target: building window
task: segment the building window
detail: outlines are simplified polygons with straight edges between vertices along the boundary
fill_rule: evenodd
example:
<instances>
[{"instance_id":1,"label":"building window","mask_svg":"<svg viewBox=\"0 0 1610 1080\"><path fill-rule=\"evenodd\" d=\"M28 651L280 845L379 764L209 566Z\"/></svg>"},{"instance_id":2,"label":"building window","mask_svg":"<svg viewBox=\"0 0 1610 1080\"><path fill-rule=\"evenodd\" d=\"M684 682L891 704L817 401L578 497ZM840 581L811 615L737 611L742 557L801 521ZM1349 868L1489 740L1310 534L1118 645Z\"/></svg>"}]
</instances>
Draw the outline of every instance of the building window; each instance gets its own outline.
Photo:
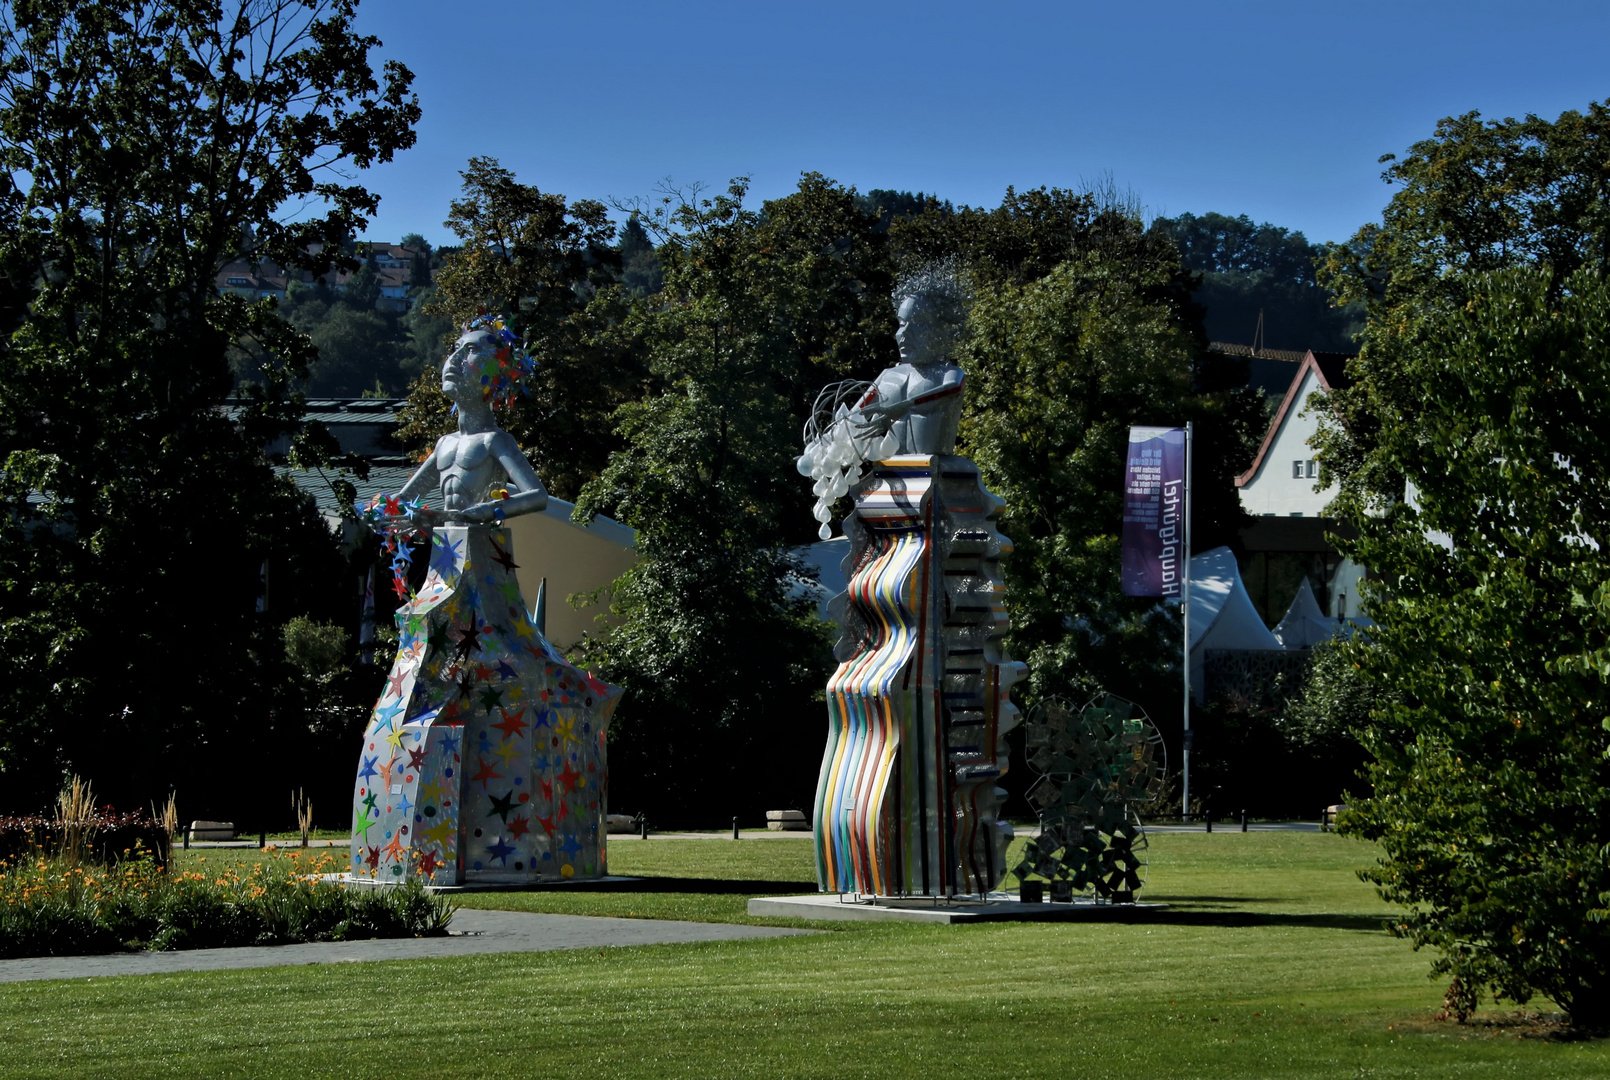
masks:
<instances>
[{"instance_id":1,"label":"building window","mask_svg":"<svg viewBox=\"0 0 1610 1080\"><path fill-rule=\"evenodd\" d=\"M1318 474L1317 471L1317 459L1309 459L1306 463L1306 478L1311 479L1316 479Z\"/></svg>"},{"instance_id":2,"label":"building window","mask_svg":"<svg viewBox=\"0 0 1610 1080\"><path fill-rule=\"evenodd\" d=\"M1303 513L1300 511L1294 511L1289 514L1290 517L1302 517Z\"/></svg>"},{"instance_id":3,"label":"building window","mask_svg":"<svg viewBox=\"0 0 1610 1080\"><path fill-rule=\"evenodd\" d=\"M1296 479L1301 479L1304 475L1304 469L1305 463L1301 460L1294 460L1292 463L1292 477Z\"/></svg>"}]
</instances>

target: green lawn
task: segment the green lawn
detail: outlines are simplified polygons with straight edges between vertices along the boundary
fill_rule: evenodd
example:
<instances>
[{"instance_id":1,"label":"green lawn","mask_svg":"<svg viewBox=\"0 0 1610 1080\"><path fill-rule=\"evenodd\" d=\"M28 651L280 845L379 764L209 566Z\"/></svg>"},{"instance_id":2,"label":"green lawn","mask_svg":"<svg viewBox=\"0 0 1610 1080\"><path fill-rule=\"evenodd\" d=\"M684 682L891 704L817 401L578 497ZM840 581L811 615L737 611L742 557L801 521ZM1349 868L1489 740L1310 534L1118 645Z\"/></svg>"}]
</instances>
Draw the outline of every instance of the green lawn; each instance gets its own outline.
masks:
<instances>
[{"instance_id":1,"label":"green lawn","mask_svg":"<svg viewBox=\"0 0 1610 1080\"><path fill-rule=\"evenodd\" d=\"M1330 834L1218 833L1155 835L1146 897L1175 905L1152 920L1085 924L942 926L838 924L827 934L767 941L298 968L0 986L0 1075L15 1076L660 1077L1356 1077L1602 1077L1610 1075L1610 1043L1543 1038L1525 1024L1454 1025L1432 1022L1441 991L1425 978L1427 959L1376 928L1387 910L1351 872L1371 858L1368 847ZM811 850L804 840L705 841L664 838L613 844L612 870L657 879L658 890L470 894L465 903L536 910L738 917L750 883L808 883Z\"/></svg>"}]
</instances>

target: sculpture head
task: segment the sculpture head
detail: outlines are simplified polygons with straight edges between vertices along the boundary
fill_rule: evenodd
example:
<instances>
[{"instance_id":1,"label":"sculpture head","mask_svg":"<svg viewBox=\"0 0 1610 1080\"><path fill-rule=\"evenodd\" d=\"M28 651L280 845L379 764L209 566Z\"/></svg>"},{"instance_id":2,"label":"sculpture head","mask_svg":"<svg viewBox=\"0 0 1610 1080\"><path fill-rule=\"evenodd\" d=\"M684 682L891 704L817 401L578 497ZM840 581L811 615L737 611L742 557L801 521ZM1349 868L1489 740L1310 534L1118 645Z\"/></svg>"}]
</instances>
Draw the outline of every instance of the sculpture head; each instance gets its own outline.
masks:
<instances>
[{"instance_id":1,"label":"sculpture head","mask_svg":"<svg viewBox=\"0 0 1610 1080\"><path fill-rule=\"evenodd\" d=\"M968 299L965 287L953 266L948 263L938 263L902 279L894 294L900 325L896 335L902 361L915 366L921 366L948 362L950 353L965 333Z\"/></svg>"},{"instance_id":2,"label":"sculpture head","mask_svg":"<svg viewBox=\"0 0 1610 1080\"><path fill-rule=\"evenodd\" d=\"M443 364L442 375L442 390L448 397L461 406L483 402L509 404L517 391L525 392L523 381L534 369L535 363L517 347L518 340L499 317L481 316L467 325Z\"/></svg>"}]
</instances>

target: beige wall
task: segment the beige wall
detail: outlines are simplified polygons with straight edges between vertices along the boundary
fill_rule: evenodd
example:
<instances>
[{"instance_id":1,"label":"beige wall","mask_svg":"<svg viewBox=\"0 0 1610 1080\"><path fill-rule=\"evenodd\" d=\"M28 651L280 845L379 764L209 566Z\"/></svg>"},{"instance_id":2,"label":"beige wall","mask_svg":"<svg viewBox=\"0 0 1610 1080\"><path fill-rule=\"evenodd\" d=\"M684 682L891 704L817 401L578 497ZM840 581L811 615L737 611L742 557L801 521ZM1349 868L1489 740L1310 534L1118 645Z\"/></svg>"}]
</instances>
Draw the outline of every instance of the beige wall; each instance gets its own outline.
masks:
<instances>
[{"instance_id":1,"label":"beige wall","mask_svg":"<svg viewBox=\"0 0 1610 1080\"><path fill-rule=\"evenodd\" d=\"M636 562L635 531L603 516L585 528L570 521L573 504L550 498L546 511L509 518L505 525L510 529L522 595L528 610L535 604L542 579L547 578L546 637L563 652L579 642L586 631L597 636L612 624L595 620L608 609L608 595L579 610L569 604L570 595L589 592L611 583Z\"/></svg>"}]
</instances>

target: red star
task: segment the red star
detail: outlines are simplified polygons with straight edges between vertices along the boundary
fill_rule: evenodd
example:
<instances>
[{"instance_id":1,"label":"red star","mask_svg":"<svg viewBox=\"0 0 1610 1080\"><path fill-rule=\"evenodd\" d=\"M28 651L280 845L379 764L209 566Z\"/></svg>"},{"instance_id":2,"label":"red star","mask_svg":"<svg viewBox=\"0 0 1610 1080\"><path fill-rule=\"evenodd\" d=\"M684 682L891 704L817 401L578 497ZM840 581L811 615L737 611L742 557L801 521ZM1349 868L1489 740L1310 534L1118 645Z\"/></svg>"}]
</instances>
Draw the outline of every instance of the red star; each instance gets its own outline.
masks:
<instances>
[{"instance_id":1,"label":"red star","mask_svg":"<svg viewBox=\"0 0 1610 1080\"><path fill-rule=\"evenodd\" d=\"M409 757L408 769L422 771L424 767L426 751L422 748L407 750Z\"/></svg>"},{"instance_id":2,"label":"red star","mask_svg":"<svg viewBox=\"0 0 1610 1080\"><path fill-rule=\"evenodd\" d=\"M582 774L576 771L568 761L564 769L557 778L564 786L567 793L572 793L576 790L578 781L582 778Z\"/></svg>"},{"instance_id":3,"label":"red star","mask_svg":"<svg viewBox=\"0 0 1610 1080\"><path fill-rule=\"evenodd\" d=\"M539 816L535 819L543 828L549 837L553 836L555 827L554 822L552 817L543 817Z\"/></svg>"},{"instance_id":4,"label":"red star","mask_svg":"<svg viewBox=\"0 0 1610 1080\"><path fill-rule=\"evenodd\" d=\"M553 798L553 786L551 781L542 779L541 783L544 799L551 802Z\"/></svg>"},{"instance_id":5,"label":"red star","mask_svg":"<svg viewBox=\"0 0 1610 1080\"><path fill-rule=\"evenodd\" d=\"M388 688L386 696L395 695L400 698L403 693L403 683L406 679L408 674L407 669L399 666L392 674L388 675Z\"/></svg>"},{"instance_id":6,"label":"red star","mask_svg":"<svg viewBox=\"0 0 1610 1080\"><path fill-rule=\"evenodd\" d=\"M445 861L437 858L435 852L431 850L426 852L419 860L419 868L422 874L428 877L433 875L436 868L445 865Z\"/></svg>"},{"instance_id":7,"label":"red star","mask_svg":"<svg viewBox=\"0 0 1610 1080\"><path fill-rule=\"evenodd\" d=\"M499 706L499 711L503 716L503 720L499 723L490 726L503 732L503 737L505 741L512 736L524 734L528 725L522 720L524 709L523 705L512 717L506 710Z\"/></svg>"},{"instance_id":8,"label":"red star","mask_svg":"<svg viewBox=\"0 0 1610 1080\"><path fill-rule=\"evenodd\" d=\"M518 839L524 836L528 832L530 827L529 822L525 817L515 817L509 821L508 826L509 832L514 839Z\"/></svg>"},{"instance_id":9,"label":"red star","mask_svg":"<svg viewBox=\"0 0 1610 1080\"><path fill-rule=\"evenodd\" d=\"M470 778L472 782L481 781L485 792L487 782L492 779L502 779L502 775L493 771L492 766L483 759L478 758L480 768L478 772Z\"/></svg>"},{"instance_id":10,"label":"red star","mask_svg":"<svg viewBox=\"0 0 1610 1080\"><path fill-rule=\"evenodd\" d=\"M380 851L378 847L369 846L367 850L366 860L367 864L370 869L377 869L380 858Z\"/></svg>"}]
</instances>

